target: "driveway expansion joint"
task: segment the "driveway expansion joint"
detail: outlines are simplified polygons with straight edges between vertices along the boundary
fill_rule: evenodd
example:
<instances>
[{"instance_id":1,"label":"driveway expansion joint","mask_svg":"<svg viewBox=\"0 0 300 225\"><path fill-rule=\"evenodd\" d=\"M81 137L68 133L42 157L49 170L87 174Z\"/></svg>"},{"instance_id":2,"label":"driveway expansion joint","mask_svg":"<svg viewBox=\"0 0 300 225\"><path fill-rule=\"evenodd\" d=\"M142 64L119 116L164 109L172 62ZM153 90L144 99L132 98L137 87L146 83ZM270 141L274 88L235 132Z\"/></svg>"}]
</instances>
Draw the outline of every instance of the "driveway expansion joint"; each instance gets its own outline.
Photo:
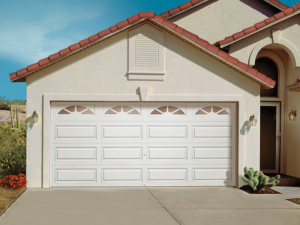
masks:
<instances>
[{"instance_id":1,"label":"driveway expansion joint","mask_svg":"<svg viewBox=\"0 0 300 225\"><path fill-rule=\"evenodd\" d=\"M179 225L184 225L184 223L177 218L167 207L163 205L164 204L159 201L159 200L150 189L146 188L146 189L159 204L170 214Z\"/></svg>"}]
</instances>

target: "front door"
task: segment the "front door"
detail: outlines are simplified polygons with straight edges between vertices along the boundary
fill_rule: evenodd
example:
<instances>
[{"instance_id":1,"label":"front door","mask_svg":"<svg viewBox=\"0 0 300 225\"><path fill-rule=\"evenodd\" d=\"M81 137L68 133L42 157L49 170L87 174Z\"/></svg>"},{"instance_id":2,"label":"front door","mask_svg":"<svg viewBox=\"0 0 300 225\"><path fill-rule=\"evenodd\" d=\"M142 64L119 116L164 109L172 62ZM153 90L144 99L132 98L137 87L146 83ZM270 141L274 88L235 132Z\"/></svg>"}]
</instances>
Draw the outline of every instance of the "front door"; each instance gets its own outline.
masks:
<instances>
[{"instance_id":1,"label":"front door","mask_svg":"<svg viewBox=\"0 0 300 225\"><path fill-rule=\"evenodd\" d=\"M261 102L260 127L261 125L260 136L260 170L266 173L279 173L279 162L280 140L281 135L280 130L280 102Z\"/></svg>"}]
</instances>

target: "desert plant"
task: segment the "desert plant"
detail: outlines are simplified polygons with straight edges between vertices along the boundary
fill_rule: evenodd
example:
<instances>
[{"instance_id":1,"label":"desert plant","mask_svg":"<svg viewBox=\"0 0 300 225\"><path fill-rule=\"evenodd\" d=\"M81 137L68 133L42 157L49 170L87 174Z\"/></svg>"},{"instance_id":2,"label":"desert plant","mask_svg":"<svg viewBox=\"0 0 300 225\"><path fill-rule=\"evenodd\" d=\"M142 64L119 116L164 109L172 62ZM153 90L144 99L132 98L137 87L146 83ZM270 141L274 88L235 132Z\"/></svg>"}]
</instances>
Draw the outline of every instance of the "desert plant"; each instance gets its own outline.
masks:
<instances>
[{"instance_id":1,"label":"desert plant","mask_svg":"<svg viewBox=\"0 0 300 225\"><path fill-rule=\"evenodd\" d=\"M10 101L10 109L11 123L12 128L14 128L14 124L15 110L12 109L12 104Z\"/></svg>"},{"instance_id":2,"label":"desert plant","mask_svg":"<svg viewBox=\"0 0 300 225\"><path fill-rule=\"evenodd\" d=\"M20 123L19 114L19 110L17 106L16 111L17 124L17 128L20 129Z\"/></svg>"},{"instance_id":3,"label":"desert plant","mask_svg":"<svg viewBox=\"0 0 300 225\"><path fill-rule=\"evenodd\" d=\"M9 175L0 179L0 186L6 188L8 188L21 189L26 187L27 180L26 182L26 176L24 174L20 174L18 175Z\"/></svg>"},{"instance_id":4,"label":"desert plant","mask_svg":"<svg viewBox=\"0 0 300 225\"><path fill-rule=\"evenodd\" d=\"M244 175L242 178L244 182L249 184L249 185L254 191L258 191L263 190L267 187L272 187L279 183L279 181L280 175L275 175L277 176L271 178L268 176L264 175L262 171L255 171L252 167L248 169L246 166L244 169Z\"/></svg>"}]
</instances>

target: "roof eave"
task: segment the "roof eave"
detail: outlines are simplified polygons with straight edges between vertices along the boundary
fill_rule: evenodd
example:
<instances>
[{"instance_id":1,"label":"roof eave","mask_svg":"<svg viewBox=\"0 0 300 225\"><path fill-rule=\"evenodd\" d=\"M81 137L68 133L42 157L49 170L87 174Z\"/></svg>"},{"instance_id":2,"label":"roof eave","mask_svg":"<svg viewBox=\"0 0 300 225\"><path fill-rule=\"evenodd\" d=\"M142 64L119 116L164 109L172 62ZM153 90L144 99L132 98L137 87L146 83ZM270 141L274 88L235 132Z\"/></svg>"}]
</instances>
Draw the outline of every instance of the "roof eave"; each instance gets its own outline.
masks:
<instances>
[{"instance_id":1,"label":"roof eave","mask_svg":"<svg viewBox=\"0 0 300 225\"><path fill-rule=\"evenodd\" d=\"M209 1L211 0L203 0L203 1L196 4L188 8L177 13L166 18L165 19L167 20L172 18L185 12L190 10L191 9L192 9Z\"/></svg>"},{"instance_id":2,"label":"roof eave","mask_svg":"<svg viewBox=\"0 0 300 225\"><path fill-rule=\"evenodd\" d=\"M262 28L242 37L238 39L224 45L220 45L220 48L223 48L242 40L250 36L260 32L272 26L277 24L294 16L299 14L300 12L300 10L297 11L290 15L286 16L267 25Z\"/></svg>"},{"instance_id":3,"label":"roof eave","mask_svg":"<svg viewBox=\"0 0 300 225\"><path fill-rule=\"evenodd\" d=\"M250 74L244 70L243 70L237 66L234 65L222 58L216 54L213 53L184 36L178 33L174 30L152 18L143 18L138 21L127 26L119 30L105 36L89 44L69 53L68 54L57 59L43 66L24 75L20 77L18 77L12 80L12 82L15 82L20 79L25 79L26 81L26 77L58 62L72 55L77 53L98 43L104 40L134 26L147 20L148 21L161 28L179 38L190 44L209 55L228 66L239 72L258 83L264 88L269 89L273 88L274 87L270 85Z\"/></svg>"}]
</instances>

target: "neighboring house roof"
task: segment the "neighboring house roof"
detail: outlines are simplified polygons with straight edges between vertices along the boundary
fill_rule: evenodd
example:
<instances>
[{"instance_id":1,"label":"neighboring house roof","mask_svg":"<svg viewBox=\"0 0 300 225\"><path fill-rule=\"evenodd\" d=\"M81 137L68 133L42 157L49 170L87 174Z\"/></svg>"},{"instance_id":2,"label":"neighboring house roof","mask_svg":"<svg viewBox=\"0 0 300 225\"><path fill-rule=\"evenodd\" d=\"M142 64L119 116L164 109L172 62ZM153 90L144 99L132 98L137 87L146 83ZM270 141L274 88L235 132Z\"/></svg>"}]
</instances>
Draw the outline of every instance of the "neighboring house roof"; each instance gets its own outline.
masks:
<instances>
[{"instance_id":1,"label":"neighboring house roof","mask_svg":"<svg viewBox=\"0 0 300 225\"><path fill-rule=\"evenodd\" d=\"M284 4L277 0L261 0L265 2L266 2L275 7L279 9L280 10L284 10L290 7L288 7L288 6Z\"/></svg>"},{"instance_id":2,"label":"neighboring house roof","mask_svg":"<svg viewBox=\"0 0 300 225\"><path fill-rule=\"evenodd\" d=\"M255 69L224 52L217 47L200 38L196 35L157 15L153 12L141 12L109 28L87 38L62 50L57 53L53 54L46 58L39 60L40 61L9 75L12 82L19 81L17 82L22 82L26 81L25 77L53 64L94 44L110 36L111 35L128 28L143 20L148 20L158 25L171 33L176 35L185 41L191 43L199 49L227 65L238 71L249 78L255 81L265 88L273 88L276 83L275 81L265 75L260 73Z\"/></svg>"},{"instance_id":3,"label":"neighboring house roof","mask_svg":"<svg viewBox=\"0 0 300 225\"><path fill-rule=\"evenodd\" d=\"M217 42L213 45L224 47L226 45L231 44L236 41L249 36L255 33L275 24L291 17L299 13L295 13L300 9L300 3L297 3L297 4L291 7L286 9L281 12L258 23L257 23L253 26L244 29L244 30L234 34L231 36L227 37L223 40Z\"/></svg>"}]
</instances>

